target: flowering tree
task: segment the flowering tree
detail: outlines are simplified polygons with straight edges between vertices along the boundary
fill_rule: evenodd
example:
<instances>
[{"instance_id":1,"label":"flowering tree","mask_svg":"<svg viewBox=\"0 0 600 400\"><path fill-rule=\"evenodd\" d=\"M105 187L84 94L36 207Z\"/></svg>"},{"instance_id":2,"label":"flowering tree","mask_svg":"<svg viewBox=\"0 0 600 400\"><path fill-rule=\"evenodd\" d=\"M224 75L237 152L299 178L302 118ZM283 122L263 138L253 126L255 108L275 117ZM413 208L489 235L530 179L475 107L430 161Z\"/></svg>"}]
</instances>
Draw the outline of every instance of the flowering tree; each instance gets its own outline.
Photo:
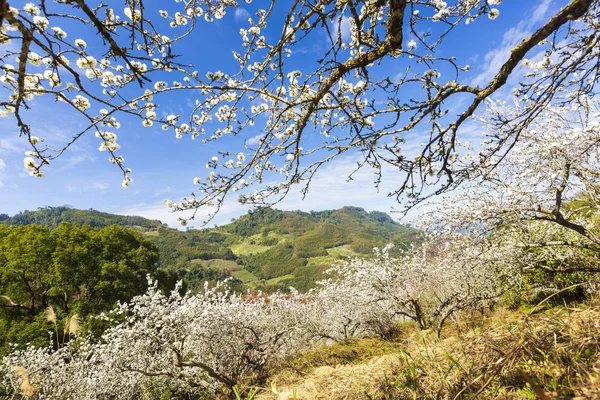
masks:
<instances>
[{"instance_id":1,"label":"flowering tree","mask_svg":"<svg viewBox=\"0 0 600 400\"><path fill-rule=\"evenodd\" d=\"M500 245L522 250L522 260L528 259L526 267L543 269L554 273L575 272L599 272L600 240L598 226L598 213L600 205L600 117L598 102L592 98L583 99L578 105L559 104L545 107L534 122L521 126L519 120L531 105L527 103L511 106L501 103L490 103L490 112L483 120L487 127L485 133L501 139L518 133L519 139L508 156L491 158L469 185L458 193L442 200L429 211L426 226L443 230L467 232L478 235L486 235ZM468 163L472 155L468 154L464 157Z\"/></svg>"},{"instance_id":2,"label":"flowering tree","mask_svg":"<svg viewBox=\"0 0 600 400\"><path fill-rule=\"evenodd\" d=\"M283 198L294 184L301 184L305 193L317 169L337 156L352 151L363 154L358 167L372 166L379 175L383 164L392 165L401 175L399 186L390 196L410 195L409 205L420 202L432 192L422 189L433 184L441 192L454 187L470 175L470 169L460 169L453 163L461 128L482 102L503 86L520 62L535 48L545 53L542 69L523 80L517 94L533 101L520 120L531 121L562 87L577 87L577 94L571 102L592 91L598 76L598 0L572 0L533 33L518 44L488 83L474 87L462 73L470 67L456 58L435 53L460 25L483 17L498 18L500 0L376 0L367 2L322 0L296 1L284 7L272 0L256 1L256 13L240 31L241 45L232 52L238 67L230 71L197 71L176 57L178 46L201 22L219 19L240 3L236 0L193 0L174 3L178 10L157 10L143 0L126 0L122 9L82 0L27 3L24 8L5 0L0 7L1 42L11 43L0 56L0 72L6 95L0 103L0 114L13 118L32 148L24 162L34 176L42 176L42 169L81 137L94 132L100 147L123 172L125 187L132 181L115 134L123 118L137 117L145 127L158 124L178 137L202 138L203 142L260 131L262 136L258 144L240 143L240 149L216 155L206 163L211 172L206 179L193 179L199 188L191 197L167 204L176 211L213 205L218 210L227 195L242 189L241 201L256 204L272 204ZM73 132L70 141L55 147L40 133L32 132L27 120L27 109L35 106L35 96L52 97L86 121L85 128ZM318 68L302 71L293 67L295 52L301 42L326 37ZM189 92L198 96L188 114L163 115L159 100L176 92ZM417 128L430 133L422 152L412 159L403 153L404 134ZM484 160L504 150L518 135L498 141L483 156ZM403 72L389 77L388 60L401 59L407 66ZM91 47L73 33L83 30L102 39ZM322 134L322 145L306 147L309 130ZM450 108L457 98L467 99L462 109ZM349 37L344 36L342 26L349 25ZM402 93L418 90L409 98Z\"/></svg>"},{"instance_id":3,"label":"flowering tree","mask_svg":"<svg viewBox=\"0 0 600 400\"><path fill-rule=\"evenodd\" d=\"M422 329L434 329L439 334L447 318L458 311L475 309L492 304L509 288L518 281L518 258L507 248L499 248L484 240L455 235L434 236L427 239L423 245L413 247L396 259L389 254L390 247L375 251L375 257L371 259L357 259L337 265L330 270L331 278L322 282L320 288L311 293L319 299L321 326L321 332L326 332L323 336L337 339L366 336L382 335L392 330L398 319L411 319Z\"/></svg>"},{"instance_id":4,"label":"flowering tree","mask_svg":"<svg viewBox=\"0 0 600 400\"><path fill-rule=\"evenodd\" d=\"M361 259L357 258L332 267L327 273L330 278L320 282L318 287L308 293L314 300L307 304L308 310L306 314L312 323L312 330L316 337L337 341L352 338L384 336L394 330L394 315L382 296L382 292L377 286L377 282L384 282L388 284L391 278L390 271L380 259Z\"/></svg>"}]
</instances>

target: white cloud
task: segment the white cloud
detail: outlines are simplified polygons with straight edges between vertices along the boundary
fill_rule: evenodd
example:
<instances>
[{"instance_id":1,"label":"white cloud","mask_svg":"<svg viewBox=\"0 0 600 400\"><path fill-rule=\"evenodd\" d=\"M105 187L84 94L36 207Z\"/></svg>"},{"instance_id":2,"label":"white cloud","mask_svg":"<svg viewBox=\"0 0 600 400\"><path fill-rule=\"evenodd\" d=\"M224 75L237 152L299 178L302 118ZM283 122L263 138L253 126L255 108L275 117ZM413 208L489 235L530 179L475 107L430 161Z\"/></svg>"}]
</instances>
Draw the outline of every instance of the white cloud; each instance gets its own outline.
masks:
<instances>
[{"instance_id":1,"label":"white cloud","mask_svg":"<svg viewBox=\"0 0 600 400\"><path fill-rule=\"evenodd\" d=\"M344 42L349 42L351 37L350 26L350 17L346 16L342 16L340 20L339 18L333 25L334 33L336 38L341 32L341 37Z\"/></svg>"},{"instance_id":2,"label":"white cloud","mask_svg":"<svg viewBox=\"0 0 600 400\"><path fill-rule=\"evenodd\" d=\"M247 20L250 16L249 12L243 8L239 7L235 9L235 10L234 18L236 22L248 21Z\"/></svg>"},{"instance_id":3,"label":"white cloud","mask_svg":"<svg viewBox=\"0 0 600 400\"><path fill-rule=\"evenodd\" d=\"M171 228L184 229L176 218L188 218L192 216L193 211L179 212L172 212L162 201L154 203L135 205L115 212L116 214L125 215L132 215L141 216L146 218L159 220L163 223L167 223ZM251 208L243 205L236 202L234 198L230 198L228 202L222 207L219 213L211 222L208 226L227 224L232 218L236 218L246 213ZM201 227L202 221L206 219L209 212L214 210L204 209L199 209L194 220L189 222L187 226L194 227Z\"/></svg>"},{"instance_id":4,"label":"white cloud","mask_svg":"<svg viewBox=\"0 0 600 400\"><path fill-rule=\"evenodd\" d=\"M3 180L2 182L3 174L3 173L6 168L6 164L3 159L0 158L0 187L1 189L4 185Z\"/></svg>"},{"instance_id":5,"label":"white cloud","mask_svg":"<svg viewBox=\"0 0 600 400\"><path fill-rule=\"evenodd\" d=\"M81 193L88 192L92 190L97 190L101 191L109 188L109 185L102 183L97 182L92 185L88 182L78 182L73 184L71 183L66 184L65 187L68 192L72 192Z\"/></svg>"},{"instance_id":6,"label":"white cloud","mask_svg":"<svg viewBox=\"0 0 600 400\"><path fill-rule=\"evenodd\" d=\"M263 134L259 134L257 135L252 137L246 140L246 144L249 145L254 146L252 145L257 145L260 143L260 139L264 136Z\"/></svg>"},{"instance_id":7,"label":"white cloud","mask_svg":"<svg viewBox=\"0 0 600 400\"><path fill-rule=\"evenodd\" d=\"M0 153L8 154L9 153L20 153L24 152L27 148L27 143L25 139L15 136L16 137L4 138L0 139Z\"/></svg>"},{"instance_id":8,"label":"white cloud","mask_svg":"<svg viewBox=\"0 0 600 400\"><path fill-rule=\"evenodd\" d=\"M167 188L156 190L152 195L152 197L157 197L172 192L172 187L170 186L165 187Z\"/></svg>"},{"instance_id":9,"label":"white cloud","mask_svg":"<svg viewBox=\"0 0 600 400\"><path fill-rule=\"evenodd\" d=\"M505 32L500 46L493 50L491 50L485 54L482 64L482 72L474 78L472 85L483 85L488 83L500 69L503 64L509 59L512 49L520 42L532 33L535 26L544 20L547 14L553 0L543 0L529 14L529 18L522 20L514 27Z\"/></svg>"},{"instance_id":10,"label":"white cloud","mask_svg":"<svg viewBox=\"0 0 600 400\"><path fill-rule=\"evenodd\" d=\"M88 154L78 154L70 157L65 160L66 162L65 168L72 168L84 162L94 162L95 158L92 156Z\"/></svg>"},{"instance_id":11,"label":"white cloud","mask_svg":"<svg viewBox=\"0 0 600 400\"><path fill-rule=\"evenodd\" d=\"M311 183L307 196L303 199L298 186L296 191L289 194L277 207L286 210L301 210L306 211L315 210L336 209L346 206L358 206L370 211L376 210L390 213L394 208L399 209L398 204L394 198L389 198L387 194L398 188L399 176L400 172L391 166L382 166L382 181L377 189L374 182L377 178L373 169L369 167L363 168L352 175L352 180L348 181L348 176L357 168L356 157L344 157L331 162L320 170L315 176ZM408 221L416 215L416 211L411 211L404 220ZM398 218L401 216L395 213L394 218Z\"/></svg>"}]
</instances>

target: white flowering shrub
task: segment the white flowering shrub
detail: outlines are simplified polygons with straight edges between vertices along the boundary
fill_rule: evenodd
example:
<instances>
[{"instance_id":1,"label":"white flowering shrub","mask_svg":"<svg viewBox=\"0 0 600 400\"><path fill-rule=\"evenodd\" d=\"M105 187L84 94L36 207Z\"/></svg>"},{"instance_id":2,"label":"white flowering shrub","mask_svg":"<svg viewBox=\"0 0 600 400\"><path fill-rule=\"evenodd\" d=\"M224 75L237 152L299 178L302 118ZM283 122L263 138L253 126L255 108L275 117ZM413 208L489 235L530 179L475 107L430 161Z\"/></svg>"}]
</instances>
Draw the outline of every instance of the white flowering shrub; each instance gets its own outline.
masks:
<instances>
[{"instance_id":1,"label":"white flowering shrub","mask_svg":"<svg viewBox=\"0 0 600 400\"><path fill-rule=\"evenodd\" d=\"M336 341L351 338L375 336L384 336L393 330L394 324L394 315L380 289L377 283L388 284L393 277L389 273L392 268L388 263L390 259L378 257L374 259L356 259L334 266L327 272L331 278L320 282L318 287L310 291L309 295L313 300L310 304L310 310L307 314L313 327L309 327L317 337Z\"/></svg>"},{"instance_id":2,"label":"white flowering shrub","mask_svg":"<svg viewBox=\"0 0 600 400\"><path fill-rule=\"evenodd\" d=\"M380 174L382 165L390 165L401 173L398 188L391 196L410 195L410 205L423 200L431 191L421 191L430 184L442 191L452 188L470 175L454 163L462 127L485 100L502 87L521 62L532 68L515 93L534 102L525 112L528 119L534 118L541 107L566 88L577 87L575 100L592 92L598 77L598 0L572 0L514 48L489 81L473 87L466 62L440 50L459 27L485 17L494 20L500 15L500 0L395 0L362 2L318 0L295 2L276 9L274 0L202 0L176 1L161 10L162 2L131 0L94 5L85 0L34 3L2 2L0 41L6 45L0 54L0 81L5 89L0 104L0 115L12 118L31 147L23 164L35 176L42 176L42 170L84 135L96 134L99 148L123 171L123 186L130 186L131 176L120 149L117 132L123 120L138 120L144 128L156 124L177 136L211 142L227 137L249 138L261 135L257 140L239 139L239 146L207 159L208 176L192 179L197 188L194 195L167 205L175 210L194 209L204 206L220 208L226 196L240 190L242 202L259 204L276 202L295 184L307 185L320 167L336 157L353 151L364 156L360 167L368 165ZM242 5L253 12L239 32L240 44L231 50L236 66L225 71L198 71L186 63L186 39L192 38L198 25L222 18ZM79 116L84 128L71 132L72 139L58 144L41 132L32 132L28 111L41 105L32 99L43 96L58 100L72 115ZM178 92L197 96L189 109L174 115L160 108L161 100ZM299 70L297 56L311 40L319 42L323 50L314 69ZM408 157L404 151L405 135L415 129L432 133L418 155ZM542 63L524 58L535 49L546 54ZM482 154L485 161L503 148L503 141L495 141L496 147ZM402 63L397 76L388 75L391 60ZM308 140L313 130L322 136L320 141ZM88 44L78 35L83 32L95 42Z\"/></svg>"},{"instance_id":3,"label":"white flowering shrub","mask_svg":"<svg viewBox=\"0 0 600 400\"><path fill-rule=\"evenodd\" d=\"M190 394L215 393L222 387L230 388L247 376L260 373L267 363L289 356L311 343L301 328L303 318L295 307L299 299L289 295L251 296L239 296L228 292L224 283L212 288L206 287L204 293L192 296L181 296L175 291L169 296L162 295L154 284L145 295L136 297L128 304L123 304L110 314L125 319L106 332L99 343L86 340L69 342L64 348L54 352L49 349L28 349L14 352L3 360L0 377L0 388L5 387L12 393L22 393L23 376L15 373L15 367L26 371L27 380L41 399L94 399L101 398L124 399L138 398L159 379L165 379L169 387Z\"/></svg>"},{"instance_id":4,"label":"white flowering shrub","mask_svg":"<svg viewBox=\"0 0 600 400\"><path fill-rule=\"evenodd\" d=\"M518 269L514 267L516 260L513 255L492 246L489 242L453 235L433 236L426 240L422 245L413 247L397 258L390 256L388 247L376 251L373 259L356 259L336 266L329 271L334 277L322 282L320 287L314 294L321 308L323 336L338 339L363 336L384 335L397 321L408 319L415 321L421 329L434 329L439 333L447 318L457 311L475 309L494 303L500 295L518 281Z\"/></svg>"}]
</instances>

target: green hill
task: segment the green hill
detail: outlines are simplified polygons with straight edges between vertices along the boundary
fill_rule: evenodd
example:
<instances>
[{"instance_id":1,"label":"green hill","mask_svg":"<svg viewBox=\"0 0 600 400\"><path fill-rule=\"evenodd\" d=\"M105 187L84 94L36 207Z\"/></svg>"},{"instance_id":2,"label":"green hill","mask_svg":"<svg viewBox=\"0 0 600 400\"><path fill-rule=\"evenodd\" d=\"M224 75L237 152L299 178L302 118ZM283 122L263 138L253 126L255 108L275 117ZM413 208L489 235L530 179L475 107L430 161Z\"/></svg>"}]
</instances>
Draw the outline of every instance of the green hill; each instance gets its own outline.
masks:
<instances>
[{"instance_id":1,"label":"green hill","mask_svg":"<svg viewBox=\"0 0 600 400\"><path fill-rule=\"evenodd\" d=\"M205 280L213 280L232 277L243 287L258 288L269 291L294 287L301 291L308 290L334 262L356 256L369 256L374 247L381 247L393 242L398 249L419 240L419 231L396 222L386 213L375 211L370 213L359 207L345 207L340 209L315 212L283 211L266 208L259 208L223 226L208 229L181 231L167 227L159 221L138 217L121 216L92 210L79 210L66 207L48 207L33 211L25 211L12 217L0 216L0 223L8 225L20 225L35 224L54 227L61 222L71 222L99 227L116 224L137 229L158 245L160 258L159 267L177 272L191 287Z\"/></svg>"},{"instance_id":2,"label":"green hill","mask_svg":"<svg viewBox=\"0 0 600 400\"><path fill-rule=\"evenodd\" d=\"M88 210L82 210L64 206L58 207L48 207L40 208L35 211L24 211L10 217L6 214L0 214L0 223L7 225L21 225L36 224L53 228L64 222L90 225L92 227L103 227L113 225L119 225L127 227L136 227L148 229L157 229L162 226L162 222L137 216L124 216L97 211L92 209Z\"/></svg>"},{"instance_id":3,"label":"green hill","mask_svg":"<svg viewBox=\"0 0 600 400\"><path fill-rule=\"evenodd\" d=\"M238 256L242 266L260 279L249 283L267 290L277 288L282 289L291 286L303 291L313 286L315 282L323 277L323 273L334 261L358 255L367 256L371 254L374 247L381 247L393 242L397 248L403 248L418 240L419 231L393 221L391 217L381 212L369 212L357 207L345 207L340 209L306 213L300 211L288 212L265 208L257 210L241 217L229 224L218 228L214 228L213 232L223 232L231 235L230 242L232 252Z\"/></svg>"}]
</instances>

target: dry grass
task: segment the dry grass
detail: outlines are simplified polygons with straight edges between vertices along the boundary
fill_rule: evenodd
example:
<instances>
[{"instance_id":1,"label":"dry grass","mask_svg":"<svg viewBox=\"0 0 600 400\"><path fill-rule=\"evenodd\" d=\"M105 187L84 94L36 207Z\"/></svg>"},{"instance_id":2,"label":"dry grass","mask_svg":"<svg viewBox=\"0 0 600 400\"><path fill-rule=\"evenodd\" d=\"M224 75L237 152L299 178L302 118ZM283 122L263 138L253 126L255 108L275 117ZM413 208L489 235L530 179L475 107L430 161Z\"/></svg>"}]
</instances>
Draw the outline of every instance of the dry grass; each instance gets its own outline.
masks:
<instances>
[{"instance_id":1,"label":"dry grass","mask_svg":"<svg viewBox=\"0 0 600 400\"><path fill-rule=\"evenodd\" d=\"M386 354L364 355L348 362L341 356L339 365L333 365L335 347L328 348L332 354L324 359L302 355L296 358L297 368L293 369L290 361L269 378L267 385L274 389L263 392L257 399L268 400L285 400L294 398L319 400L332 399L588 399L600 398L600 299L584 304L551 308L530 315L517 311L498 310L486 318L470 318L447 329L442 339L438 340L433 332L406 329L397 347L386 342L379 342ZM377 347L374 341L369 348ZM312 359L313 363L307 362L305 358ZM310 354L319 354L315 349Z\"/></svg>"},{"instance_id":2,"label":"dry grass","mask_svg":"<svg viewBox=\"0 0 600 400\"><path fill-rule=\"evenodd\" d=\"M394 354L374 357L364 363L353 365L354 364L339 365L335 367L327 366L318 367L292 387L286 386L278 387L278 382L276 378L271 382L272 392L270 396L259 396L258 399L267 399L290 400L294 398L294 390L297 399L338 400L365 398L364 393L368 393L372 396L380 397L386 393L380 389L381 383L394 378L393 374L399 368L399 358Z\"/></svg>"},{"instance_id":3,"label":"dry grass","mask_svg":"<svg viewBox=\"0 0 600 400\"><path fill-rule=\"evenodd\" d=\"M21 379L20 388L21 394L26 398L31 398L35 395L36 391L35 387L31 385L29 372L22 366L17 366L13 368L13 372Z\"/></svg>"}]
</instances>

